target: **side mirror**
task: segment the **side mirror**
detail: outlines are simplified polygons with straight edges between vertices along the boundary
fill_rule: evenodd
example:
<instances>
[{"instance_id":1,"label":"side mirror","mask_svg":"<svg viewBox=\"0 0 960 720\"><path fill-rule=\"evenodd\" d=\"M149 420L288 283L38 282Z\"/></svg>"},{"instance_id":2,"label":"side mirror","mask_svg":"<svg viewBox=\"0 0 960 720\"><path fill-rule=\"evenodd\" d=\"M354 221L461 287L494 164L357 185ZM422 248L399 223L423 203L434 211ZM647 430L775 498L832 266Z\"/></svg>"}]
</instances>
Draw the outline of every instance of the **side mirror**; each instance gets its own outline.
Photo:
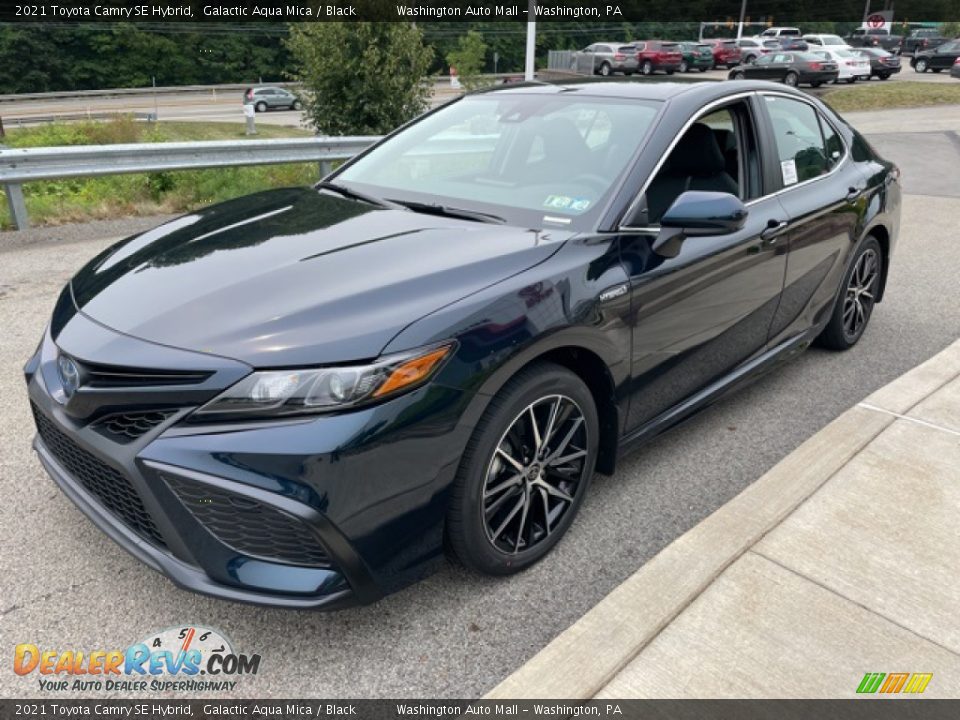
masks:
<instances>
[{"instance_id":1,"label":"side mirror","mask_svg":"<svg viewBox=\"0 0 960 720\"><path fill-rule=\"evenodd\" d=\"M740 198L730 194L718 192L688 191L681 194L664 214L660 221L661 230L652 247L653 251L665 257L677 257L682 243L687 237L726 235L736 232L743 228L749 212Z\"/></svg>"}]
</instances>

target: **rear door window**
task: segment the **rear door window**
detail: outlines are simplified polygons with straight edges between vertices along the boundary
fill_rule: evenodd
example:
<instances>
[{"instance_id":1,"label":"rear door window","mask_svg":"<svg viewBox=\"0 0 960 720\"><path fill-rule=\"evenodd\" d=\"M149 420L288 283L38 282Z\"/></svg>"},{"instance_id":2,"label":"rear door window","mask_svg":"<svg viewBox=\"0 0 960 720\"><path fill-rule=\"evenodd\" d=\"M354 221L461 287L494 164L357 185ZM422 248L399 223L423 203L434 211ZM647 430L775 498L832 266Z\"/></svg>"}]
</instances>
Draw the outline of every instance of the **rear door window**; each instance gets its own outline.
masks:
<instances>
[{"instance_id":1,"label":"rear door window","mask_svg":"<svg viewBox=\"0 0 960 720\"><path fill-rule=\"evenodd\" d=\"M777 96L765 96L765 103L773 130L780 163L782 185L786 187L814 179L828 172L830 165L828 161L828 153L817 111L810 105L805 102Z\"/></svg>"}]
</instances>

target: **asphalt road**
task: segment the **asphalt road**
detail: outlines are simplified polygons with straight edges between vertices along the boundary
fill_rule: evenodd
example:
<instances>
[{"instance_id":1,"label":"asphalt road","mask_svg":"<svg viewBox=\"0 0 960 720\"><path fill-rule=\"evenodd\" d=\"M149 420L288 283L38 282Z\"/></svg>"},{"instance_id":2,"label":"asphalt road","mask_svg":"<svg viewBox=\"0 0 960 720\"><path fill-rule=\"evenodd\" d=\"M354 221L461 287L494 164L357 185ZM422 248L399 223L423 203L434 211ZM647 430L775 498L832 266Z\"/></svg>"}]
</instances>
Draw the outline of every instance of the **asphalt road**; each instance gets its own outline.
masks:
<instances>
[{"instance_id":1,"label":"asphalt road","mask_svg":"<svg viewBox=\"0 0 960 720\"><path fill-rule=\"evenodd\" d=\"M330 614L276 611L230 604L183 592L124 553L97 530L65 499L43 472L29 447L33 432L20 369L35 346L60 286L83 263L107 243L94 237L123 232L123 224L71 226L33 233L50 238L0 251L0 449L0 646L9 654L16 643L32 642L48 648L93 650L128 646L154 630L190 623L221 629L239 651L262 654L260 674L242 680L232 697L322 697L479 696L509 674L666 545L722 505L833 418L877 388L941 350L960 335L960 304L957 299L960 258L955 237L960 207L960 149L950 137L948 124L929 133L885 133L872 139L905 169L906 190L912 193L905 198L902 231L885 298L860 345L843 355L815 349L625 459L614 477L598 476L569 535L547 559L522 575L507 579L480 578L451 565L422 583L369 607ZM40 692L35 675L21 679L10 672L9 655L0 668L0 697L55 697Z\"/></svg>"},{"instance_id":2,"label":"asphalt road","mask_svg":"<svg viewBox=\"0 0 960 720\"><path fill-rule=\"evenodd\" d=\"M161 120L171 121L244 122L240 91L212 92L160 94L155 98L149 93L113 97L36 100L17 100L0 104L0 114L6 128L16 127L20 123L33 124L29 118L63 115L74 117L88 113L156 113ZM256 115L258 123L297 127L301 124L301 113L297 111L271 111ZM959 83L945 72L938 74L931 73L919 74L907 67L887 83L906 80L933 83ZM436 82L431 104L435 106L455 97L456 93L443 80ZM720 69L702 73L691 73L686 79L726 79L728 70ZM880 80L872 80L871 84L880 85ZM667 76L660 74L655 77L662 79Z\"/></svg>"}]
</instances>

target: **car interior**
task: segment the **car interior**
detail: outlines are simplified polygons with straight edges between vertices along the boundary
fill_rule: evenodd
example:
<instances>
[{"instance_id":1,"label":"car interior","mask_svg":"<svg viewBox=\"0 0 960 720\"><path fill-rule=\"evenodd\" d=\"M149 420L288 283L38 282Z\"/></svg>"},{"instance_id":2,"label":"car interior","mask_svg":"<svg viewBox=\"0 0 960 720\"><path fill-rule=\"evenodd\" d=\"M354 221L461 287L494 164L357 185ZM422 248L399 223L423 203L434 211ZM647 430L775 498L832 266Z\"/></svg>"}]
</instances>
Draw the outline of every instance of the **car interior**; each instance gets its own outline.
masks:
<instances>
[{"instance_id":1,"label":"car interior","mask_svg":"<svg viewBox=\"0 0 960 720\"><path fill-rule=\"evenodd\" d=\"M757 195L760 184L760 167L747 109L743 103L736 103L702 117L690 127L676 145L648 188L637 219L630 223L637 226L656 225L669 208L682 193L691 190L729 193L746 200Z\"/></svg>"}]
</instances>

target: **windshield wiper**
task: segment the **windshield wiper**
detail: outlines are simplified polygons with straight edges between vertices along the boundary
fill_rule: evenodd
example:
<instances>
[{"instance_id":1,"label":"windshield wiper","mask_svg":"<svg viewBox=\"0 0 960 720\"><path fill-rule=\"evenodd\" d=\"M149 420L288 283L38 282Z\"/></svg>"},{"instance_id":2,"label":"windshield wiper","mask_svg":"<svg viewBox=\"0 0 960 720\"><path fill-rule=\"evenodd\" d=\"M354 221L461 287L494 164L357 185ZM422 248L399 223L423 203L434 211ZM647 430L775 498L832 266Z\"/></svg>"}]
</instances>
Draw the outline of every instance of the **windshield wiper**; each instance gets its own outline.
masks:
<instances>
[{"instance_id":1,"label":"windshield wiper","mask_svg":"<svg viewBox=\"0 0 960 720\"><path fill-rule=\"evenodd\" d=\"M399 207L397 203L372 195L361 192L337 183L322 181L313 186L317 189L327 190L333 192L342 196L386 208L391 208L395 209Z\"/></svg>"},{"instance_id":2,"label":"windshield wiper","mask_svg":"<svg viewBox=\"0 0 960 720\"><path fill-rule=\"evenodd\" d=\"M467 209L438 204L403 200L389 200L387 201L407 208L415 212L470 220L495 224L506 224L506 219L493 214Z\"/></svg>"}]
</instances>

